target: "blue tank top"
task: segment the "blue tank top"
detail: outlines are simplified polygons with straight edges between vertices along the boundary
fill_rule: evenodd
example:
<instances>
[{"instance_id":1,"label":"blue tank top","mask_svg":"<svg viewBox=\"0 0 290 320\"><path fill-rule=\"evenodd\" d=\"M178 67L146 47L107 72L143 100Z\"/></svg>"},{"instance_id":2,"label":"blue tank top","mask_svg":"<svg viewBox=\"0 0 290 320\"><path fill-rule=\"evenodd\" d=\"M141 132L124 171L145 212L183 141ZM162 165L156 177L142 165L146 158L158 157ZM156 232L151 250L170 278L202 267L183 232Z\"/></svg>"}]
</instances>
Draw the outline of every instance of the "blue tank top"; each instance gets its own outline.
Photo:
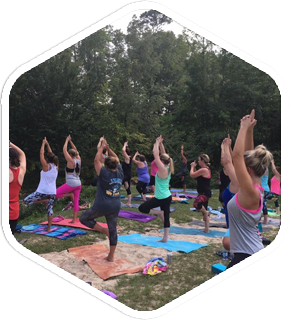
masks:
<instances>
[{"instance_id":1,"label":"blue tank top","mask_svg":"<svg viewBox=\"0 0 290 320\"><path fill-rule=\"evenodd\" d=\"M137 167L137 172L138 180L145 183L149 183L150 181L150 176L148 172L148 166L146 161L143 162L145 166L146 167L140 168Z\"/></svg>"}]
</instances>

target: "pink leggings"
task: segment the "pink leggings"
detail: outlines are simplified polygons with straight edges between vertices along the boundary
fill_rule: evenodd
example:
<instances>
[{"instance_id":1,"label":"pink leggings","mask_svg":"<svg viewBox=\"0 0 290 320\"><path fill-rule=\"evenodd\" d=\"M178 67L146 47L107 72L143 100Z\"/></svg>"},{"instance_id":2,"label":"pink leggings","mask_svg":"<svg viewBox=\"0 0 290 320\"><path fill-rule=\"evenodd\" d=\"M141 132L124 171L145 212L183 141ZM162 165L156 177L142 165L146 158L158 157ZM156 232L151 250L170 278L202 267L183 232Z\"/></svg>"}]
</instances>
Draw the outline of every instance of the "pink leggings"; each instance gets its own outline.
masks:
<instances>
[{"instance_id":1,"label":"pink leggings","mask_svg":"<svg viewBox=\"0 0 290 320\"><path fill-rule=\"evenodd\" d=\"M66 183L56 189L56 198L63 198L64 194L71 193L75 194L74 195L74 199L73 203L74 207L74 212L78 212L79 210L79 200L81 189L81 185L76 187L71 187L66 184Z\"/></svg>"}]
</instances>

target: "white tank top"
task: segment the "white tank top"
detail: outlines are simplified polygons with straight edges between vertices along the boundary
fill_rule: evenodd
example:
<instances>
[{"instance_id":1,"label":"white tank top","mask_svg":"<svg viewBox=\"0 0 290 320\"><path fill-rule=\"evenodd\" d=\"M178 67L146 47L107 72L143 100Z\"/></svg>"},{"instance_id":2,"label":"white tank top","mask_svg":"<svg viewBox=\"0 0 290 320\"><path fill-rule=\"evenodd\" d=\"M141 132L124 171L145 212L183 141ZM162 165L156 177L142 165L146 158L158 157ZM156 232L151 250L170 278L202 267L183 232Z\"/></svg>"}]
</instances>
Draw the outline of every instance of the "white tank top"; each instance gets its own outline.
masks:
<instances>
[{"instance_id":1,"label":"white tank top","mask_svg":"<svg viewBox=\"0 0 290 320\"><path fill-rule=\"evenodd\" d=\"M58 175L58 171L56 166L55 165L50 163L49 165L51 169L46 172L42 170L40 174L40 181L38 187L36 191L37 192L44 194L50 194L55 195L56 193L56 180Z\"/></svg>"}]
</instances>

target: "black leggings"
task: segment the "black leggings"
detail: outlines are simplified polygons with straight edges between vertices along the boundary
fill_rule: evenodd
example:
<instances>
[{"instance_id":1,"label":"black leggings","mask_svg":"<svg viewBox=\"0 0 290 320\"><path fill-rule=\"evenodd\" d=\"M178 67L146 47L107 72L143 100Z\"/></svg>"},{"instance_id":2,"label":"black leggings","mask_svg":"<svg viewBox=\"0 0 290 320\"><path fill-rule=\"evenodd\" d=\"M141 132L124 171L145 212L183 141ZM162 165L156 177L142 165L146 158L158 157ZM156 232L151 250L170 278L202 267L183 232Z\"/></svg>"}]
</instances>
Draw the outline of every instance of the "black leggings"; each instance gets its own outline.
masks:
<instances>
[{"instance_id":1,"label":"black leggings","mask_svg":"<svg viewBox=\"0 0 290 320\"><path fill-rule=\"evenodd\" d=\"M14 220L9 220L9 223L12 234L14 235L16 228L18 220L18 219Z\"/></svg>"},{"instance_id":2,"label":"black leggings","mask_svg":"<svg viewBox=\"0 0 290 320\"><path fill-rule=\"evenodd\" d=\"M111 246L113 246L117 245L117 224L118 212L116 213L104 214L96 212L93 208L93 207L83 212L79 219L82 224L92 229L93 229L96 223L97 222L93 219L100 217L105 216L107 223L109 231L109 241Z\"/></svg>"},{"instance_id":3,"label":"black leggings","mask_svg":"<svg viewBox=\"0 0 290 320\"><path fill-rule=\"evenodd\" d=\"M137 185L136 186L137 191L141 194L146 194L146 188L148 183L142 182L143 181L138 181Z\"/></svg>"},{"instance_id":4,"label":"black leggings","mask_svg":"<svg viewBox=\"0 0 290 320\"><path fill-rule=\"evenodd\" d=\"M236 264L237 264L247 258L251 256L250 254L240 253L234 253L234 257L231 261L227 267L227 269L228 269Z\"/></svg>"},{"instance_id":5,"label":"black leggings","mask_svg":"<svg viewBox=\"0 0 290 320\"><path fill-rule=\"evenodd\" d=\"M131 177L127 176L124 176L123 182L124 186L126 181L128 184L128 188L126 189L127 195L131 195L131 189L130 191L131 181Z\"/></svg>"},{"instance_id":6,"label":"black leggings","mask_svg":"<svg viewBox=\"0 0 290 320\"><path fill-rule=\"evenodd\" d=\"M151 198L151 199L143 203L139 206L139 211L142 213L146 213L147 215L150 211L152 209L160 206L161 210L164 211L164 228L169 228L170 226L170 221L169 217L170 211L170 206L172 198L172 196L167 197L169 198L162 199L160 200L155 198Z\"/></svg>"}]
</instances>

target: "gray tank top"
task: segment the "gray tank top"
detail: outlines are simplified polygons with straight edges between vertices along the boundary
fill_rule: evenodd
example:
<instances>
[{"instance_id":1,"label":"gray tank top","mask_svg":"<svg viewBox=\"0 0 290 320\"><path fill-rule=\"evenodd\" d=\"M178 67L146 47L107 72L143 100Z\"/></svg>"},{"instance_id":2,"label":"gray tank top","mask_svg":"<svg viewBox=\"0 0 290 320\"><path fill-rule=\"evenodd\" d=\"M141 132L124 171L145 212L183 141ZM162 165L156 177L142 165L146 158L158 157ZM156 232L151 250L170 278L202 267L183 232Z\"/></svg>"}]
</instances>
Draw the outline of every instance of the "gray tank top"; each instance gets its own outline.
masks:
<instances>
[{"instance_id":1,"label":"gray tank top","mask_svg":"<svg viewBox=\"0 0 290 320\"><path fill-rule=\"evenodd\" d=\"M248 210L241 207L238 202L238 192L228 203L227 208L229 217L230 235L230 248L231 252L236 253L245 253L251 255L255 253L264 248L262 241L259 236L257 230L257 225L260 219L263 205L262 191L258 185L254 186L259 189L261 194L260 207L256 210Z\"/></svg>"},{"instance_id":2,"label":"gray tank top","mask_svg":"<svg viewBox=\"0 0 290 320\"><path fill-rule=\"evenodd\" d=\"M78 159L74 159L75 164L75 168L78 163L79 170L78 174L74 168L74 171L71 173L67 173L66 169L65 172L66 184L71 187L76 187L81 185L80 175L81 161Z\"/></svg>"}]
</instances>

